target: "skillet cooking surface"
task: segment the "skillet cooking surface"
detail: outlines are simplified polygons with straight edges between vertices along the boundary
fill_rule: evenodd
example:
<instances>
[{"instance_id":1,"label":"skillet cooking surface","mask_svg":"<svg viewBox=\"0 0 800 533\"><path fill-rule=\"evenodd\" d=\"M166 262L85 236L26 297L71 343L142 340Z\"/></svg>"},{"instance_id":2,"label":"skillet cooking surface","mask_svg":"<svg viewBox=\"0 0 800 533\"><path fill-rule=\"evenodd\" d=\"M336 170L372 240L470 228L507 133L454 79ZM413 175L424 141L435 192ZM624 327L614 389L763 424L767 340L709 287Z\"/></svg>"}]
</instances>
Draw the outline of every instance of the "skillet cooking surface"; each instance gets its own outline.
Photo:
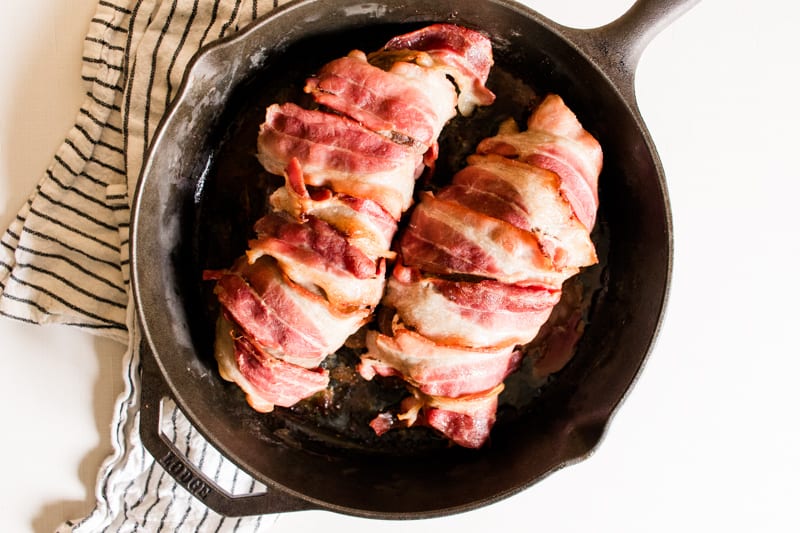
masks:
<instances>
[{"instance_id":1,"label":"skillet cooking surface","mask_svg":"<svg viewBox=\"0 0 800 533\"><path fill-rule=\"evenodd\" d=\"M197 355L214 374L217 366L213 356L214 325L219 308L211 282L202 282L202 270L227 268L245 251L255 221L267 211L269 194L283 184L283 177L266 173L255 158L255 141L268 104L291 101L310 106L310 98L301 91L307 77L328 61L344 55L354 48L368 52L379 49L389 38L420 27L391 25L308 38L290 47L280 57L237 89L208 141L207 160L200 163L205 171L194 192L193 225L186 225L177 272L183 273L180 282ZM284 443L325 451L329 447L373 454L419 455L449 448L447 442L426 428L394 430L378 438L367 424L378 413L392 408L409 393L398 379L377 377L368 383L355 372L359 352L345 346L322 364L331 370L332 385L327 392L288 409L280 408L260 419L271 436ZM454 173L465 165L465 159L481 139L495 134L499 123L511 115L524 127L528 114L544 93L538 89L531 71L527 77L516 77L521 73L501 50L495 49L495 64L487 85L498 97L494 105L479 109L470 117L458 117L450 121L439 140L441 151L433 176L422 177L417 189L447 184ZM531 416L548 391L530 377L532 356L518 373L507 381L498 412L498 428L522 415ZM606 224L601 211L593 237L601 262L568 283L577 291L585 290L585 308L590 302L592 293L599 289L607 242ZM230 394L243 403L245 398L236 385L224 383ZM542 348L534 340L528 351L533 352ZM567 298L562 298L561 306L570 305Z\"/></svg>"},{"instance_id":2,"label":"skillet cooking surface","mask_svg":"<svg viewBox=\"0 0 800 533\"><path fill-rule=\"evenodd\" d=\"M399 518L439 516L485 505L526 488L557 469L588 456L598 444L611 417L638 374L657 332L669 282L671 263L671 228L666 187L656 151L639 115L625 74L608 75L611 56L596 63L583 35L607 52L615 46L595 40L603 33L568 32L524 7L502 0L471 3L454 0L429 0L424 6L405 3L368 4L376 10L366 10L357 0L330 2L297 2L235 37L200 54L153 143L135 198L132 232L132 283L143 330L168 394L200 432L230 460L274 489L318 507L370 517ZM445 131L435 181L449 177L478 139L493 133L505 107L519 119L528 114L531 103L503 73L512 73L542 96L549 91L560 95L604 148L604 169L599 182L600 207L594 237L602 264L583 275L593 293L586 327L574 358L523 410L501 406L489 445L477 451L448 446L425 429L390 433L378 440L363 423L377 410L345 417L332 400L321 422L299 410L281 410L267 416L250 409L238 387L220 379L212 353L216 301L209 295L213 287L200 281L203 268L226 268L244 249L254 222L266 206L266 194L282 181L263 174L255 158L256 129L268 103L296 98L305 79L321 65L356 48L371 52L398 33L443 20L482 30L493 39L496 66L489 82L500 102L474 118L451 123ZM363 397L374 403L393 399L374 396L369 384L360 381L359 389L349 389L348 406ZM644 14L658 16L658 7L669 3L657 1ZM399 21L414 21L413 25L387 25ZM157 410L157 400L145 412Z\"/></svg>"}]
</instances>

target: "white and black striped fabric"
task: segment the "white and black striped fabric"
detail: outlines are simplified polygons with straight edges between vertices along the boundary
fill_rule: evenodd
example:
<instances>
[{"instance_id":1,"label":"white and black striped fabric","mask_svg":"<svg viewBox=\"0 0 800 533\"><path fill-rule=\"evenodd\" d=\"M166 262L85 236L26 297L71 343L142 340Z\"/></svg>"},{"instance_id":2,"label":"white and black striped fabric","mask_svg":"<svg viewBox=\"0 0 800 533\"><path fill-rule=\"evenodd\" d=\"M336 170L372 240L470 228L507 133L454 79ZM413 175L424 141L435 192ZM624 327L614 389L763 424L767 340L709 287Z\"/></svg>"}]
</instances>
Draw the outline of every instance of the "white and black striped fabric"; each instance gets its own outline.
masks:
<instances>
[{"instance_id":1,"label":"white and black striped fabric","mask_svg":"<svg viewBox=\"0 0 800 533\"><path fill-rule=\"evenodd\" d=\"M112 429L114 453L104 463L98 476L96 508L88 517L61 525L59 531L89 532L108 531L267 531L277 517L226 518L214 513L174 482L142 447L138 434L139 412L138 335L128 287L129 279L128 243L130 203L148 145L162 116L180 84L187 63L199 48L238 30L284 1L272 0L100 0L84 43L82 78L87 95L74 124L41 181L0 240L0 315L36 324L63 323L127 343L124 391L118 401ZM265 488L227 461L195 431L174 405L166 414L164 432L204 472L232 494L263 492Z\"/></svg>"}]
</instances>

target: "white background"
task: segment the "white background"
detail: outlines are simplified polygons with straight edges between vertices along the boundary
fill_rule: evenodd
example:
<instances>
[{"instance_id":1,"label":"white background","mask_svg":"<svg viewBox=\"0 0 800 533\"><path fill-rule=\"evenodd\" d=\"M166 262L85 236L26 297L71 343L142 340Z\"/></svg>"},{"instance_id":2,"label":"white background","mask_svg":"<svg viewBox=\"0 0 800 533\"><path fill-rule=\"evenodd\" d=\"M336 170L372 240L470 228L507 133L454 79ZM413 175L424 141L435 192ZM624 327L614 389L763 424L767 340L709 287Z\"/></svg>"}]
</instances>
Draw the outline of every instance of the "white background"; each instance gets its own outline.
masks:
<instances>
[{"instance_id":1,"label":"white background","mask_svg":"<svg viewBox=\"0 0 800 533\"><path fill-rule=\"evenodd\" d=\"M324 527L326 532L409 531L580 531L800 531L800 426L798 288L800 171L797 166L800 81L798 13L789 1L705 0L663 32L647 48L640 62L636 85L640 108L660 153L670 188L675 234L674 278L662 333L638 383L611 424L607 437L589 460L560 471L525 492L487 508L448 518L411 522L378 522L318 512L281 515L273 530L282 533ZM121 387L120 368L121 346L60 327L36 327L0 318L0 474L0 528L4 531L52 531L63 519L81 517L92 508L96 471L107 453L112 405ZM96 0L0 0L0 225L4 229L35 186L72 123L83 97L79 71L82 43ZM560 23L589 28L612 20L630 6L631 0L527 0L527 4Z\"/></svg>"}]
</instances>

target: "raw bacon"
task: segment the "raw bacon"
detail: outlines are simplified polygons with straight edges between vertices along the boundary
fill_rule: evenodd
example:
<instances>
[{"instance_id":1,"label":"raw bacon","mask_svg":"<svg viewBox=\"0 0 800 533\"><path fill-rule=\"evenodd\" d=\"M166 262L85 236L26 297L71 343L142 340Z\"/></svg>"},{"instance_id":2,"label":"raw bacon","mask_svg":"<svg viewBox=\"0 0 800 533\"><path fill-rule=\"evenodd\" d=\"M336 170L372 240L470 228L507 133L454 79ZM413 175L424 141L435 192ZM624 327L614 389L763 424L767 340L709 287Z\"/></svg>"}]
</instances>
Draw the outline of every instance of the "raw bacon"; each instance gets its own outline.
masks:
<instances>
[{"instance_id":1,"label":"raw bacon","mask_svg":"<svg viewBox=\"0 0 800 533\"><path fill-rule=\"evenodd\" d=\"M408 427L413 425L430 427L445 436L456 445L468 448L479 448L485 444L495 423L498 397L505 387L501 384L490 390L453 399L440 396L428 396L413 388L412 394L401 402L399 414L381 413L371 421L370 425L378 436L399 425Z\"/></svg>"},{"instance_id":2,"label":"raw bacon","mask_svg":"<svg viewBox=\"0 0 800 533\"><path fill-rule=\"evenodd\" d=\"M597 141L587 133L558 96L548 96L530 117L528 131L519 132L512 123L506 123L496 136L482 141L464 169L457 173L452 183L437 194L426 193L413 211L399 242L399 256L382 303L394 311L390 332L369 332L360 370L362 377L397 376L404 380L412 394L401 403L399 414L381 413L370 424L378 434L390 430L395 419L406 425L423 425L433 428L457 445L473 448L482 447L489 437L503 381L519 362L517 347L534 339L561 296L562 283L581 268L596 263L597 257L589 234L597 206L597 184L602 158ZM568 347L580 330L578 314L570 316L565 331L551 331L552 342ZM559 357L543 361L535 371L559 370L566 362L567 349L559 349Z\"/></svg>"},{"instance_id":3,"label":"raw bacon","mask_svg":"<svg viewBox=\"0 0 800 533\"><path fill-rule=\"evenodd\" d=\"M564 280L576 272L575 268L567 267L557 270L534 235L502 220L488 216L468 208L457 202L441 199L427 192L412 213L408 226L403 233L400 243L400 252L406 265L437 274L463 274L494 279L505 283L559 287Z\"/></svg>"},{"instance_id":4,"label":"raw bacon","mask_svg":"<svg viewBox=\"0 0 800 533\"><path fill-rule=\"evenodd\" d=\"M257 222L247 252L228 270L208 272L205 279L216 279L215 291L221 305L221 322L227 325L217 332L217 358L222 376L239 384L253 408L267 412L277 405L287 407L327 387L327 372L319 368L325 357L337 349L370 318L384 291L387 260L396 257L390 246L403 212L411 206L416 180L427 165L432 165L438 153L437 137L463 100L450 79L452 70L465 67L450 55L466 54L472 63L483 65L482 70L460 77L469 80L469 90L488 103L491 93L483 86L493 61L490 41L476 32L449 25L438 25L430 30L431 41L461 43L458 53L405 49L398 45L369 56L358 50L329 63L307 81L305 89L318 105L310 110L291 102L268 106L257 139L257 157L267 172L284 176L284 185L270 196L271 211Z\"/></svg>"},{"instance_id":5,"label":"raw bacon","mask_svg":"<svg viewBox=\"0 0 800 533\"><path fill-rule=\"evenodd\" d=\"M303 222L294 222L276 214L268 214L255 224L258 239L250 241L247 253L248 261L254 262L263 255L272 256L289 279L313 292L321 292L334 308L344 311L376 306L380 300L383 292L385 273L385 262L383 258L376 260L370 258L357 247L351 244L345 236L327 223L315 217L309 217Z\"/></svg>"},{"instance_id":6,"label":"raw bacon","mask_svg":"<svg viewBox=\"0 0 800 533\"><path fill-rule=\"evenodd\" d=\"M455 88L443 72L404 62L396 62L386 71L369 63L365 54L355 50L347 56L327 64L317 76L308 80L305 90L314 96L315 101L349 117L371 130L402 142L406 141L419 147L421 153L425 153L436 141L439 133L444 126L456 113L457 94Z\"/></svg>"},{"instance_id":7,"label":"raw bacon","mask_svg":"<svg viewBox=\"0 0 800 533\"><path fill-rule=\"evenodd\" d=\"M411 204L415 180L422 170L422 156L409 147L397 143L364 127L348 118L316 110L306 110L294 104L289 103L281 105L274 104L268 108L258 139L258 158L266 170L274 174L282 175L292 159L296 159L301 167L305 185L330 188L333 192L371 199L397 219Z\"/></svg>"},{"instance_id":8,"label":"raw bacon","mask_svg":"<svg viewBox=\"0 0 800 533\"><path fill-rule=\"evenodd\" d=\"M457 397L480 392L494 387L516 368L520 357L513 345L498 348L472 349L436 343L410 330L399 328L391 337L371 330L367 335L368 353L375 354L377 358L363 357L358 370L364 378L371 379L375 374L384 376L399 375L423 393L433 396Z\"/></svg>"},{"instance_id":9,"label":"raw bacon","mask_svg":"<svg viewBox=\"0 0 800 533\"><path fill-rule=\"evenodd\" d=\"M438 195L440 199L456 201L473 210L507 222L525 231L534 233L544 252L551 260L556 268L590 266L598 260L587 229L573 213L570 204L560 193L560 179L558 175L538 167L494 155L486 156L471 156L468 160L469 165L455 175L452 184Z\"/></svg>"},{"instance_id":10,"label":"raw bacon","mask_svg":"<svg viewBox=\"0 0 800 533\"><path fill-rule=\"evenodd\" d=\"M361 309L347 313L343 313L334 308L325 298L298 285L287 278L272 258L265 256L250 264L243 258L217 282L215 292L226 313L239 329L264 351L285 361L308 368L316 367L330 353L339 347L353 331L365 323L369 315L368 309Z\"/></svg>"},{"instance_id":11,"label":"raw bacon","mask_svg":"<svg viewBox=\"0 0 800 533\"><path fill-rule=\"evenodd\" d=\"M486 139L478 145L476 152L480 154L496 154L554 172L561 180L560 189L571 206L576 216L589 230L593 229L598 203L597 178L602 166L602 150L597 140L585 131L574 114L558 95L548 95L529 119L527 131L519 132L512 120L506 123L497 136Z\"/></svg>"},{"instance_id":12,"label":"raw bacon","mask_svg":"<svg viewBox=\"0 0 800 533\"><path fill-rule=\"evenodd\" d=\"M395 254L390 249L392 240L397 230L397 222L380 205L369 199L334 193L327 188L309 190L303 181L302 170L298 161L293 158L286 169L286 186L279 188L270 198L270 203L275 212L283 212L298 220L306 220L312 216L324 221L346 235L349 242L372 258L382 257L393 258Z\"/></svg>"},{"instance_id":13,"label":"raw bacon","mask_svg":"<svg viewBox=\"0 0 800 533\"><path fill-rule=\"evenodd\" d=\"M421 423L430 427L445 435L455 444L468 448L480 448L488 439L492 428L495 422L498 399L501 390L491 392L471 398L463 398L456 402L429 401L422 409Z\"/></svg>"},{"instance_id":14,"label":"raw bacon","mask_svg":"<svg viewBox=\"0 0 800 533\"><path fill-rule=\"evenodd\" d=\"M489 105L495 101L495 95L484 86L493 65L493 59L490 42L480 33L466 28L445 24L435 24L410 33L395 37L386 44L385 51L401 51L414 50L424 52L427 57L416 60L421 62L430 61L449 75L455 82L459 89L458 108L462 114L469 115L475 107Z\"/></svg>"},{"instance_id":15,"label":"raw bacon","mask_svg":"<svg viewBox=\"0 0 800 533\"><path fill-rule=\"evenodd\" d=\"M455 281L432 276L423 276L416 270L397 264L389 280L383 303L395 309L405 325L434 341L440 343L478 348L509 346L526 344L535 337L540 327L549 317L553 307L560 297L560 290L540 287L525 287L502 283L492 280L470 281Z\"/></svg>"},{"instance_id":16,"label":"raw bacon","mask_svg":"<svg viewBox=\"0 0 800 533\"><path fill-rule=\"evenodd\" d=\"M320 369L307 369L275 358L257 348L246 336L238 334L234 325L221 316L218 320L215 352L221 376L226 380L236 383L245 393L248 403L258 412L271 412L277 406L288 407L322 390L328 385L329 379L327 371Z\"/></svg>"}]
</instances>

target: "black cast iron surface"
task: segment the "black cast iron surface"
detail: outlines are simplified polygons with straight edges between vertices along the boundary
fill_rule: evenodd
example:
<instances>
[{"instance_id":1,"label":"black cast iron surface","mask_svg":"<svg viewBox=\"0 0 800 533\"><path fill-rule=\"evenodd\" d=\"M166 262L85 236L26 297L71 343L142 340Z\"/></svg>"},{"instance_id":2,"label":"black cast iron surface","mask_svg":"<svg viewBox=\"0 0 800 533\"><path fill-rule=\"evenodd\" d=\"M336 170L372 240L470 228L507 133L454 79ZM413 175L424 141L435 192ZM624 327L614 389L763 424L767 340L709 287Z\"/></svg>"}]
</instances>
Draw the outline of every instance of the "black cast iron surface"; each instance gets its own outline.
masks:
<instances>
[{"instance_id":1,"label":"black cast iron surface","mask_svg":"<svg viewBox=\"0 0 800 533\"><path fill-rule=\"evenodd\" d=\"M518 5L500 0L479 3L438 0L417 4L364 4L345 0L327 3L296 2L237 37L212 48L197 60L173 109L164 121L140 180L134 208L132 251L135 296L144 332L165 386L158 393L171 395L198 429L234 463L286 495L286 505L261 504L217 510L240 514L316 506L364 516L388 518L426 517L468 510L517 492L558 468L586 456L597 445L610 418L638 374L657 331L666 296L671 264L671 228L666 188L657 155L632 100L632 70L649 31L694 2L637 2L625 24L586 33L563 28ZM331 396L266 416L249 409L237 387L218 378L212 354L215 302L200 275L203 268L226 268L244 249L254 221L265 211L267 193L281 183L261 170L255 158L255 132L267 103L298 99L302 83L318 66L353 49L373 50L395 34L436 21L448 21L479 29L492 37L497 65L489 84L499 96L497 105L447 126L433 187L459 167L478 139L493 134L497 123L508 115L523 119L540 94L558 92L603 146L605 163L600 180L600 208L596 235L602 263L583 275L591 294L586 330L571 364L521 408L503 403L490 445L476 452L450 447L424 428L393 433L379 440L365 428L368 411L397 400L403 391L386 383L367 384L346 371L355 354L344 348L328 363L345 362L334 377L338 387ZM629 42L615 52L626 64L600 52L622 29ZM631 28L643 35L638 40L629 36Z\"/></svg>"}]
</instances>

